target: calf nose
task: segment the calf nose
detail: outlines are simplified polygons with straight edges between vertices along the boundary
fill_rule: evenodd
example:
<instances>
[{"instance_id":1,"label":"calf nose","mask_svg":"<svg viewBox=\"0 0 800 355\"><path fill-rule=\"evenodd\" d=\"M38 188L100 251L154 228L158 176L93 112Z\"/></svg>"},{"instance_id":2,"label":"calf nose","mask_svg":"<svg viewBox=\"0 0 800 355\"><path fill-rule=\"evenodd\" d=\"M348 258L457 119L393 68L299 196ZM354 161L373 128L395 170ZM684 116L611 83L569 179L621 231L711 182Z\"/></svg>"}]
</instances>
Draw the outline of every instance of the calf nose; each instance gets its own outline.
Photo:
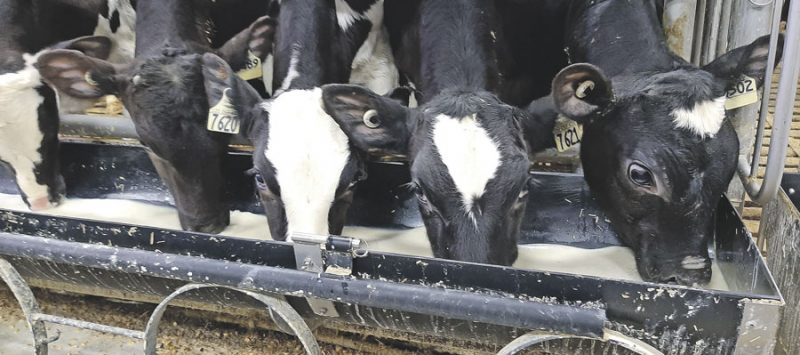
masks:
<instances>
[{"instance_id":1,"label":"calf nose","mask_svg":"<svg viewBox=\"0 0 800 355\"><path fill-rule=\"evenodd\" d=\"M38 211L45 210L49 209L53 207L58 204L51 204L49 197L45 196L43 197L42 197L30 200L30 209L33 211Z\"/></svg>"}]
</instances>

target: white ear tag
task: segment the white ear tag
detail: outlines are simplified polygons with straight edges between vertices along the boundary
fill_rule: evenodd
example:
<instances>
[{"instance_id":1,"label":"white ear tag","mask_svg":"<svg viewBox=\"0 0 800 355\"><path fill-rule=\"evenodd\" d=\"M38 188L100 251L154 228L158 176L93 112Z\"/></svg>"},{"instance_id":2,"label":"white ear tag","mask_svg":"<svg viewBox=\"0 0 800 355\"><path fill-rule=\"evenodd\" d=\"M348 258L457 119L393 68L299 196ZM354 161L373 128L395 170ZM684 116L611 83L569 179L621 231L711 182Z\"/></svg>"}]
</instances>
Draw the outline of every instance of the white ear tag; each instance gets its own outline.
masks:
<instances>
[{"instance_id":1,"label":"white ear tag","mask_svg":"<svg viewBox=\"0 0 800 355\"><path fill-rule=\"evenodd\" d=\"M580 143L583 135L583 126L572 120L562 115L559 115L554 126L553 134L556 145L556 148L560 153Z\"/></svg>"},{"instance_id":2,"label":"white ear tag","mask_svg":"<svg viewBox=\"0 0 800 355\"><path fill-rule=\"evenodd\" d=\"M726 96L725 109L729 110L749 105L758 102L758 94L756 80L747 76L742 76L739 81L730 86L726 91Z\"/></svg>"},{"instance_id":3,"label":"white ear tag","mask_svg":"<svg viewBox=\"0 0 800 355\"><path fill-rule=\"evenodd\" d=\"M226 88L219 102L209 109L207 124L207 130L217 132L229 134L238 134L240 130L240 122L235 109L231 103L227 94L231 88Z\"/></svg>"},{"instance_id":4,"label":"white ear tag","mask_svg":"<svg viewBox=\"0 0 800 355\"><path fill-rule=\"evenodd\" d=\"M262 77L262 64L261 59L251 52L253 51L248 51L248 57L245 68L236 73L241 79L246 80L250 80Z\"/></svg>"}]
</instances>

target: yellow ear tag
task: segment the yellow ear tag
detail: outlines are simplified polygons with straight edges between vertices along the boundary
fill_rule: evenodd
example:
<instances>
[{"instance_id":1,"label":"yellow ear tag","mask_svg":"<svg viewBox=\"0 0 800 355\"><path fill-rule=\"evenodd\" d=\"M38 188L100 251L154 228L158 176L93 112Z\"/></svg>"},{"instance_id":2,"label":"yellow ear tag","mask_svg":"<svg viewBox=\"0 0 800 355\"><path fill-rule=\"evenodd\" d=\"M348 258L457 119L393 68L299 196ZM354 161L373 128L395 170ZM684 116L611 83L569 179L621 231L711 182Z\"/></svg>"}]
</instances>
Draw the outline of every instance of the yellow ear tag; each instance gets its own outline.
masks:
<instances>
[{"instance_id":1,"label":"yellow ear tag","mask_svg":"<svg viewBox=\"0 0 800 355\"><path fill-rule=\"evenodd\" d=\"M558 152L562 152L580 143L583 135L583 127L576 122L562 115L559 115L554 126L553 133L554 138Z\"/></svg>"},{"instance_id":2,"label":"yellow ear tag","mask_svg":"<svg viewBox=\"0 0 800 355\"><path fill-rule=\"evenodd\" d=\"M747 76L742 76L740 80L729 87L726 91L726 96L725 109L729 110L749 105L758 102L758 94L756 80Z\"/></svg>"},{"instance_id":3,"label":"yellow ear tag","mask_svg":"<svg viewBox=\"0 0 800 355\"><path fill-rule=\"evenodd\" d=\"M248 51L248 57L245 68L236 73L241 79L246 80L250 80L262 77L262 64L261 59L254 54L250 51Z\"/></svg>"},{"instance_id":4,"label":"yellow ear tag","mask_svg":"<svg viewBox=\"0 0 800 355\"><path fill-rule=\"evenodd\" d=\"M240 121L228 95L230 88L226 88L223 92L222 97L218 103L209 109L209 112L207 122L207 130L210 131L231 134L238 134L240 130Z\"/></svg>"}]
</instances>

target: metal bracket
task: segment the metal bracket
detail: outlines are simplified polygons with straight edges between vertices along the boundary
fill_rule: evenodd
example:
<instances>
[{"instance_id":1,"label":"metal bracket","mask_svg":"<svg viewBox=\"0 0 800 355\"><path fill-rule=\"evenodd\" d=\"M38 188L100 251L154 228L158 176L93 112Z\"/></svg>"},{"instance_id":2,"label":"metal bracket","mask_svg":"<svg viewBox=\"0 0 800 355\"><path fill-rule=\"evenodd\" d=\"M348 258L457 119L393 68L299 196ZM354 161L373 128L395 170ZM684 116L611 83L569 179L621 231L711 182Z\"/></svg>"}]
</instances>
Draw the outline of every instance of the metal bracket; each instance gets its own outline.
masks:
<instances>
[{"instance_id":1,"label":"metal bracket","mask_svg":"<svg viewBox=\"0 0 800 355\"><path fill-rule=\"evenodd\" d=\"M735 355L743 354L772 354L776 343L776 337L779 327L783 302L773 301L761 301L744 299L739 303L743 308L742 319L738 329L738 335L734 352Z\"/></svg>"},{"instance_id":2,"label":"metal bracket","mask_svg":"<svg viewBox=\"0 0 800 355\"><path fill-rule=\"evenodd\" d=\"M347 276L351 274L353 258L366 256L365 243L358 239L336 236L324 236L299 233L292 233L291 238L294 244L294 251L295 259L298 270L317 273L321 276L325 274L337 276ZM306 299L310 307L315 314L328 317L339 317L333 302L328 300L317 298L310 294Z\"/></svg>"}]
</instances>

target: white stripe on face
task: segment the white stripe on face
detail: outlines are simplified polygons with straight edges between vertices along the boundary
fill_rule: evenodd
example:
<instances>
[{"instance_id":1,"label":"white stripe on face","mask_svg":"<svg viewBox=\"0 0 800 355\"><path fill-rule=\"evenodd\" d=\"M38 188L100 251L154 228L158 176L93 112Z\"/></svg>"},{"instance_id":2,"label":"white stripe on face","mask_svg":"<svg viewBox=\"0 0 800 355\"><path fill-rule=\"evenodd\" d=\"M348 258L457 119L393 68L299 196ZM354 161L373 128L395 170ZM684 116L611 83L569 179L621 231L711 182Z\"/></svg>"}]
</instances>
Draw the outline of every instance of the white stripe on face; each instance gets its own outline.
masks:
<instances>
[{"instance_id":1,"label":"white stripe on face","mask_svg":"<svg viewBox=\"0 0 800 355\"><path fill-rule=\"evenodd\" d=\"M335 197L341 174L350 156L350 152L347 137L332 117L326 114L322 108L321 89L317 88L312 90L293 90L281 94L265 109L269 109L269 140L264 154L275 169L288 224L287 233L299 232L323 235L328 235L328 214Z\"/></svg>"},{"instance_id":2,"label":"white stripe on face","mask_svg":"<svg viewBox=\"0 0 800 355\"><path fill-rule=\"evenodd\" d=\"M725 117L725 96L715 99L696 103L691 110L683 109L676 110L672 113L674 125L678 128L684 128L689 130L701 137L714 137L721 127Z\"/></svg>"},{"instance_id":3,"label":"white stripe on face","mask_svg":"<svg viewBox=\"0 0 800 355\"><path fill-rule=\"evenodd\" d=\"M289 68L286 77L283 79L281 87L276 91L275 96L289 89L291 85L293 80L299 76L300 74L297 68L299 62L300 50L300 45L295 45L292 49Z\"/></svg>"},{"instance_id":4,"label":"white stripe on face","mask_svg":"<svg viewBox=\"0 0 800 355\"><path fill-rule=\"evenodd\" d=\"M44 99L36 90L41 84L39 72L32 66L38 56L25 55L26 67L19 71L0 75L0 159L8 163L15 170L17 183L28 199L29 203L33 204L37 201L42 202L33 207L39 209L49 207L47 202L48 192L47 186L37 183L34 171L35 165L41 162L42 158L38 150L43 139L43 135L39 128L38 109Z\"/></svg>"},{"instance_id":5,"label":"white stripe on face","mask_svg":"<svg viewBox=\"0 0 800 355\"><path fill-rule=\"evenodd\" d=\"M441 114L436 117L433 129L433 142L457 189L461 195L465 212L471 213L473 201L482 196L488 183L494 176L501 161L501 156L498 146L479 123L475 114L461 118L456 118Z\"/></svg>"}]
</instances>

